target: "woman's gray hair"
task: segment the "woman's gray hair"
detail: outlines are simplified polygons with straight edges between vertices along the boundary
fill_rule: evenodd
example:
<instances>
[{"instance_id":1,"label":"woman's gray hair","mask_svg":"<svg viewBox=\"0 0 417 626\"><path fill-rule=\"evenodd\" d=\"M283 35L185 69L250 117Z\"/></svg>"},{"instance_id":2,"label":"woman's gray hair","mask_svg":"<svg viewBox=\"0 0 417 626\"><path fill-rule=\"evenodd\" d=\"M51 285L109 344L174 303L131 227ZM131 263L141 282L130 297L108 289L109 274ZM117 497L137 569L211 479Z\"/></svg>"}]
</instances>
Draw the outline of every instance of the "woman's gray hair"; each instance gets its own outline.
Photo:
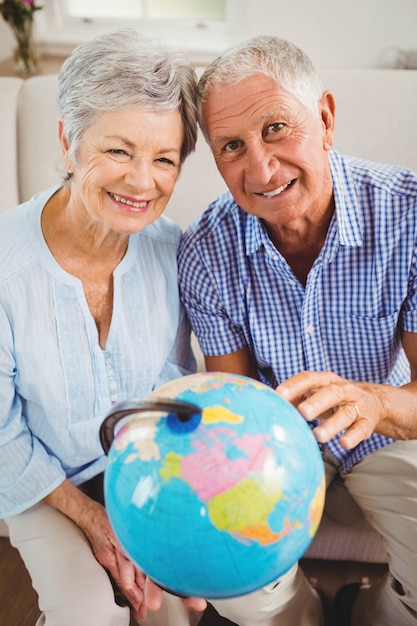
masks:
<instances>
[{"instance_id":1,"label":"woman's gray hair","mask_svg":"<svg viewBox=\"0 0 417 626\"><path fill-rule=\"evenodd\" d=\"M294 95L314 115L319 115L319 102L323 93L323 87L317 71L310 59L301 49L288 41L272 36L266 35L252 37L242 41L226 50L206 68L199 81L198 86L200 117L200 124L205 135L206 131L203 112L204 104L212 91L224 85L232 86L244 79L255 74L262 74L273 79L281 86Z\"/></svg>"},{"instance_id":2,"label":"woman's gray hair","mask_svg":"<svg viewBox=\"0 0 417 626\"><path fill-rule=\"evenodd\" d=\"M176 110L180 112L184 127L184 138L181 150L181 163L195 148L197 133L197 81L194 68L182 53L165 48L158 40L140 35L132 29L128 28L116 32L99 36L89 42L79 45L65 61L59 73L59 84L58 107L70 148L71 157L76 160L76 152L84 132L102 112L123 110L133 107L141 107L147 110L166 112Z\"/></svg>"}]
</instances>

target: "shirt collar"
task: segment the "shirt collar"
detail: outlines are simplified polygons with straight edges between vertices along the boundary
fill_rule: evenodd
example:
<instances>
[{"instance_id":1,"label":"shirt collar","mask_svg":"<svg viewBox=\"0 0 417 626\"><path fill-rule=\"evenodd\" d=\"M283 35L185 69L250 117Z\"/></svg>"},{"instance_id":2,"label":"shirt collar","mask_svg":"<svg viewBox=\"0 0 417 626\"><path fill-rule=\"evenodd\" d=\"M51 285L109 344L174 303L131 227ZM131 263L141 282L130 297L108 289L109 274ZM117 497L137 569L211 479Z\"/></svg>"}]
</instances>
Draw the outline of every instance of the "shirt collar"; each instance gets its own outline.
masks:
<instances>
[{"instance_id":1,"label":"shirt collar","mask_svg":"<svg viewBox=\"0 0 417 626\"><path fill-rule=\"evenodd\" d=\"M329 162L333 185L337 225L340 244L353 247L362 245L362 222L352 173L345 158L333 149L329 153ZM245 227L246 255L254 254L261 246L267 246L269 239L266 229L262 221L252 215L244 213Z\"/></svg>"},{"instance_id":2,"label":"shirt collar","mask_svg":"<svg viewBox=\"0 0 417 626\"><path fill-rule=\"evenodd\" d=\"M332 180L338 231L339 231L339 244L353 247L362 245L362 224L361 213L356 192L355 182L347 159L334 150L329 151L329 161Z\"/></svg>"},{"instance_id":3,"label":"shirt collar","mask_svg":"<svg viewBox=\"0 0 417 626\"><path fill-rule=\"evenodd\" d=\"M248 256L254 253L263 246L267 245L269 238L265 227L262 220L252 215L245 213L245 230L246 252Z\"/></svg>"}]
</instances>

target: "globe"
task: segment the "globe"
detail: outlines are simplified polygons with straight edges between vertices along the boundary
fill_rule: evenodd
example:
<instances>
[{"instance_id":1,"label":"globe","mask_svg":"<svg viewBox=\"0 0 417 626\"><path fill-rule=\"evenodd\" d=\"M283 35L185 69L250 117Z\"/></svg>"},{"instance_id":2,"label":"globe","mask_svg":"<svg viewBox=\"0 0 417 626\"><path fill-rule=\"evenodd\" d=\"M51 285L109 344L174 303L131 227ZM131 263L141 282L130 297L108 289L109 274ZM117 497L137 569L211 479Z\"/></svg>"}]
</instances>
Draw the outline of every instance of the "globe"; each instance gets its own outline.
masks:
<instances>
[{"instance_id":1,"label":"globe","mask_svg":"<svg viewBox=\"0 0 417 626\"><path fill-rule=\"evenodd\" d=\"M119 542L132 561L161 587L181 596L195 596L209 599L234 597L254 591L268 584L287 571L301 558L314 536L322 515L325 493L324 467L318 446L308 425L296 409L269 387L250 378L217 372L189 375L162 386L143 401L133 399L115 406L102 423L101 440L109 456L104 478L105 503L111 525Z\"/></svg>"}]
</instances>

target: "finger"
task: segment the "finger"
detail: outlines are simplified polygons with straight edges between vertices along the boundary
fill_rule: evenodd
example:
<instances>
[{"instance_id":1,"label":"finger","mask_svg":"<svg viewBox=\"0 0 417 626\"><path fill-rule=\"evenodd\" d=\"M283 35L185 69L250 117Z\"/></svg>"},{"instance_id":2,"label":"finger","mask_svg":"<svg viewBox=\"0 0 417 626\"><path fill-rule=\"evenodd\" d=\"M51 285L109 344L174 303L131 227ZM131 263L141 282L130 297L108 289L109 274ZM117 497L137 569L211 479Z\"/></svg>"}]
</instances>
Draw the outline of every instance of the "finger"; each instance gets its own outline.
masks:
<instances>
[{"instance_id":1,"label":"finger","mask_svg":"<svg viewBox=\"0 0 417 626\"><path fill-rule=\"evenodd\" d=\"M362 441L368 438L372 433L374 428L369 419L364 418L360 418L340 437L339 441L342 447L346 449L351 449L355 447Z\"/></svg>"},{"instance_id":2,"label":"finger","mask_svg":"<svg viewBox=\"0 0 417 626\"><path fill-rule=\"evenodd\" d=\"M135 567L135 577L136 585L142 589L143 591L144 589L146 580L146 576L139 568Z\"/></svg>"},{"instance_id":3,"label":"finger","mask_svg":"<svg viewBox=\"0 0 417 626\"><path fill-rule=\"evenodd\" d=\"M135 584L136 573L133 565L131 561L126 558L118 549L116 555L119 573L119 577L120 583L125 590L129 590L133 588Z\"/></svg>"},{"instance_id":4,"label":"finger","mask_svg":"<svg viewBox=\"0 0 417 626\"><path fill-rule=\"evenodd\" d=\"M183 602L186 609L195 611L200 612L205 610L207 606L207 604L206 600L202 598L188 597L183 600Z\"/></svg>"},{"instance_id":5,"label":"finger","mask_svg":"<svg viewBox=\"0 0 417 626\"><path fill-rule=\"evenodd\" d=\"M339 377L331 372L324 372L304 371L293 376L282 383L276 388L277 393L296 406L317 389L321 387L340 380Z\"/></svg>"},{"instance_id":6,"label":"finger","mask_svg":"<svg viewBox=\"0 0 417 626\"><path fill-rule=\"evenodd\" d=\"M316 427L313 430L316 440L321 443L325 443L342 431L350 428L357 420L359 416L359 409L357 409L356 405L352 403L342 403L337 410L332 413L331 417L322 422Z\"/></svg>"},{"instance_id":7,"label":"finger","mask_svg":"<svg viewBox=\"0 0 417 626\"><path fill-rule=\"evenodd\" d=\"M148 609L156 612L161 607L163 595L163 590L147 577L145 587L145 603ZM182 598L185 608L199 612L204 611L207 606L207 603L205 599L192 597Z\"/></svg>"},{"instance_id":8,"label":"finger","mask_svg":"<svg viewBox=\"0 0 417 626\"><path fill-rule=\"evenodd\" d=\"M145 603L143 603L139 609L133 611L133 615L135 620L139 622L145 620L147 615L147 608Z\"/></svg>"},{"instance_id":9,"label":"finger","mask_svg":"<svg viewBox=\"0 0 417 626\"><path fill-rule=\"evenodd\" d=\"M297 408L307 421L311 421L315 419L331 419L335 411L345 402L356 402L350 399L357 395L357 391L350 381L344 381L340 379L335 383L329 383L322 387L316 388L313 393L300 403ZM353 417L357 417L356 411L353 409ZM351 414L347 411L347 417Z\"/></svg>"},{"instance_id":10,"label":"finger","mask_svg":"<svg viewBox=\"0 0 417 626\"><path fill-rule=\"evenodd\" d=\"M140 612L143 604L144 604L144 590L143 592L144 580L142 586L137 584L136 575L137 577L137 569L131 561L124 556L120 551L116 552L119 566L119 577L118 582L120 589L137 613Z\"/></svg>"},{"instance_id":11,"label":"finger","mask_svg":"<svg viewBox=\"0 0 417 626\"><path fill-rule=\"evenodd\" d=\"M155 584L152 580L147 577L146 580L144 589L145 603L148 609L153 611L157 611L160 607L162 603L163 593L162 589Z\"/></svg>"}]
</instances>

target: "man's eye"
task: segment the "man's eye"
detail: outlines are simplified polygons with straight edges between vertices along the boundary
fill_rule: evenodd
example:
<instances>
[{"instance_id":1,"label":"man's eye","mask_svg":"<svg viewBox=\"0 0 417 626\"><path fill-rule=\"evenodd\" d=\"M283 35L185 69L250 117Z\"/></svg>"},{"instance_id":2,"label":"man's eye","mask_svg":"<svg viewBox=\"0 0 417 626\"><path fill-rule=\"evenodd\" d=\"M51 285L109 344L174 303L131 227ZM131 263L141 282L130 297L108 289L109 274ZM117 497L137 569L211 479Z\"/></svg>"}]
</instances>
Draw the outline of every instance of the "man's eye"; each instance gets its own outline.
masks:
<instances>
[{"instance_id":1,"label":"man's eye","mask_svg":"<svg viewBox=\"0 0 417 626\"><path fill-rule=\"evenodd\" d=\"M226 152L234 152L238 150L241 146L241 142L237 140L234 140L229 142L224 146L223 150Z\"/></svg>"},{"instance_id":2,"label":"man's eye","mask_svg":"<svg viewBox=\"0 0 417 626\"><path fill-rule=\"evenodd\" d=\"M281 131L285 128L285 124L280 122L276 122L267 126L266 129L265 134L275 134L280 132Z\"/></svg>"}]
</instances>

